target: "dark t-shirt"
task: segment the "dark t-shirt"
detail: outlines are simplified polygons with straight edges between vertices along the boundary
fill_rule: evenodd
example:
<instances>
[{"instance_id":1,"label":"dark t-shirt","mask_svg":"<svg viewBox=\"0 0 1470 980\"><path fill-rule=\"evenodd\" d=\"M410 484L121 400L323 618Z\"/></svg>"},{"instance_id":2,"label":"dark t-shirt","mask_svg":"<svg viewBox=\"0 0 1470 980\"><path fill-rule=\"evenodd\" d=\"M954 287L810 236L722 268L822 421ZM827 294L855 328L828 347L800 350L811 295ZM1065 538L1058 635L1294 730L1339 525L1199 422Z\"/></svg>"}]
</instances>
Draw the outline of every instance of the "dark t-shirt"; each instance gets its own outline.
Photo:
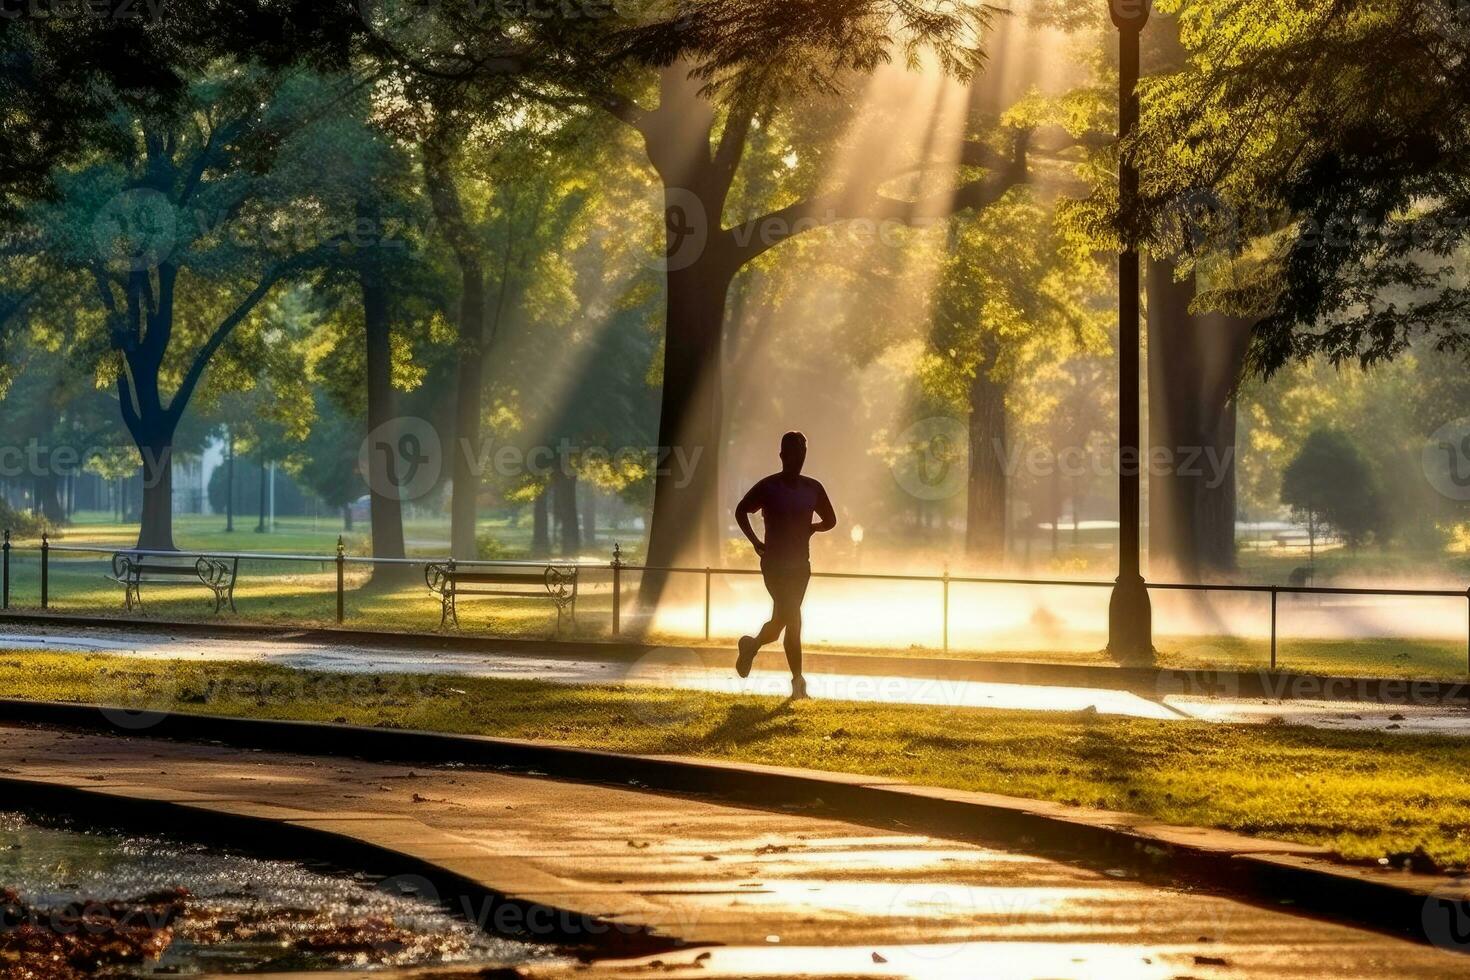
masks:
<instances>
[{"instance_id":1,"label":"dark t-shirt","mask_svg":"<svg viewBox=\"0 0 1470 980\"><path fill-rule=\"evenodd\" d=\"M763 566L805 565L809 560L809 548L814 516L821 512L830 513L832 509L825 490L817 480L802 476L790 480L781 474L774 474L761 480L752 487L741 503L748 511L760 511L764 520L766 552L762 560Z\"/></svg>"}]
</instances>

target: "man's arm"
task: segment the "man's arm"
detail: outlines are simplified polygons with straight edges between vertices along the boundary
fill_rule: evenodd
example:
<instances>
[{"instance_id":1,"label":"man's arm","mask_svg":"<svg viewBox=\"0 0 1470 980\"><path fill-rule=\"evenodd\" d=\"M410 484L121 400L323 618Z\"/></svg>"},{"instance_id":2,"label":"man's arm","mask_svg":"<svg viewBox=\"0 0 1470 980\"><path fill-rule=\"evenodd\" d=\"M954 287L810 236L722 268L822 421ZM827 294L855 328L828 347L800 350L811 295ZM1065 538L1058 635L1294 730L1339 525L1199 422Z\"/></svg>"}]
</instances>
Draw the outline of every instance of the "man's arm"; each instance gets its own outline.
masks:
<instances>
[{"instance_id":1,"label":"man's arm","mask_svg":"<svg viewBox=\"0 0 1470 980\"><path fill-rule=\"evenodd\" d=\"M837 520L833 506L823 486L818 482L818 500L816 506L816 515L821 519L812 525L811 530L813 534L831 531L837 526Z\"/></svg>"},{"instance_id":2,"label":"man's arm","mask_svg":"<svg viewBox=\"0 0 1470 980\"><path fill-rule=\"evenodd\" d=\"M757 492L762 485L758 482L739 502L735 510L735 515L738 526L752 544L757 556L763 556L765 551L765 545L756 535L750 522L750 514L761 508Z\"/></svg>"}]
</instances>

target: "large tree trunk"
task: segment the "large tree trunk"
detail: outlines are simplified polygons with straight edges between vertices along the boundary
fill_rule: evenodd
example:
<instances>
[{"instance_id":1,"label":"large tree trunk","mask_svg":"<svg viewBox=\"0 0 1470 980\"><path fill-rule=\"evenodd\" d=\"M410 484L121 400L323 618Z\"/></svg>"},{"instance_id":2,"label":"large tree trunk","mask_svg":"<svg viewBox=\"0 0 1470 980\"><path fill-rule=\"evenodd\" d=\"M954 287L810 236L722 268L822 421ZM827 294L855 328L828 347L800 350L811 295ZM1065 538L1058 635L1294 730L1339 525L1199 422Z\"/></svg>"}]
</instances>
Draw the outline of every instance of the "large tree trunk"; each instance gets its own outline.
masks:
<instances>
[{"instance_id":1,"label":"large tree trunk","mask_svg":"<svg viewBox=\"0 0 1470 980\"><path fill-rule=\"evenodd\" d=\"M554 502L560 533L560 554L564 557L575 557L580 554L581 546L580 525L576 497L577 479L574 474L566 472L559 466L553 471L552 482L554 490Z\"/></svg>"},{"instance_id":2,"label":"large tree trunk","mask_svg":"<svg viewBox=\"0 0 1470 980\"><path fill-rule=\"evenodd\" d=\"M372 272L365 269L359 278L364 313L367 385L367 426L381 445L369 447L368 457L372 554L381 558L404 558L405 548L400 495L398 491L396 451L399 444L392 431L395 420L395 397L391 381L391 341L389 288ZM374 564L372 579L374 585L397 584L412 578L412 570L404 565Z\"/></svg>"},{"instance_id":3,"label":"large tree trunk","mask_svg":"<svg viewBox=\"0 0 1470 980\"><path fill-rule=\"evenodd\" d=\"M664 367L659 432L660 459L655 481L648 564L654 567L685 565L701 566L718 563L722 517L719 496L719 451L722 427L721 339L725 299L732 271L707 258L688 269L669 273ZM656 604L663 591L665 576L653 573L644 575L641 600L645 606Z\"/></svg>"},{"instance_id":4,"label":"large tree trunk","mask_svg":"<svg viewBox=\"0 0 1470 980\"><path fill-rule=\"evenodd\" d=\"M451 553L454 558L473 559L476 555L477 501L481 479L475 471L480 455L479 450L484 356L483 341L485 306L483 273L477 260L461 259L461 296L457 343L457 375L455 413L455 439L451 445L452 498L451 503Z\"/></svg>"},{"instance_id":5,"label":"large tree trunk","mask_svg":"<svg viewBox=\"0 0 1470 980\"><path fill-rule=\"evenodd\" d=\"M458 315L456 353L457 361L453 443L449 444L452 486L451 513L451 555L462 560L476 557L476 518L480 476L475 470L478 464L483 376L486 304L485 276L477 240L470 229L454 179L452 161L459 134L444 127L422 145L426 189L442 234L454 252L460 275L461 294Z\"/></svg>"},{"instance_id":6,"label":"large tree trunk","mask_svg":"<svg viewBox=\"0 0 1470 980\"><path fill-rule=\"evenodd\" d=\"M33 478L34 511L54 526L62 524L65 518L64 508L60 494L62 484L56 473L48 471L37 475Z\"/></svg>"},{"instance_id":7,"label":"large tree trunk","mask_svg":"<svg viewBox=\"0 0 1470 980\"><path fill-rule=\"evenodd\" d=\"M967 487L966 526L966 553L972 557L993 560L1003 559L1005 555L1007 478L1004 465L1007 454L1006 386L990 378L989 361L978 366L969 389L969 420L970 462Z\"/></svg>"},{"instance_id":8,"label":"large tree trunk","mask_svg":"<svg viewBox=\"0 0 1470 980\"><path fill-rule=\"evenodd\" d=\"M1148 325L1149 443L1167 465L1152 465L1149 474L1149 552L1153 573L1196 580L1211 573L1235 569L1236 468L1235 463L1236 407L1233 390L1242 369L1252 322L1217 314L1193 315L1188 311L1196 290L1193 278L1176 281L1173 263L1150 260L1147 273Z\"/></svg>"},{"instance_id":9,"label":"large tree trunk","mask_svg":"<svg viewBox=\"0 0 1470 980\"><path fill-rule=\"evenodd\" d=\"M161 434L140 447L143 476L142 507L140 517L140 530L137 546L140 550L161 551L172 551L176 549L172 535L172 492L173 462L172 432L165 436Z\"/></svg>"},{"instance_id":10,"label":"large tree trunk","mask_svg":"<svg viewBox=\"0 0 1470 980\"><path fill-rule=\"evenodd\" d=\"M715 112L681 63L663 71L660 106L643 128L646 149L663 185L666 231L666 323L657 469L648 550L648 566L718 564L724 522L719 500L719 466L723 404L722 377L722 337L728 291L740 264L731 235L723 228L722 217L745 129L728 142L729 154L710 154ZM663 595L668 576L649 572L642 577L639 602L646 610L655 606Z\"/></svg>"}]
</instances>

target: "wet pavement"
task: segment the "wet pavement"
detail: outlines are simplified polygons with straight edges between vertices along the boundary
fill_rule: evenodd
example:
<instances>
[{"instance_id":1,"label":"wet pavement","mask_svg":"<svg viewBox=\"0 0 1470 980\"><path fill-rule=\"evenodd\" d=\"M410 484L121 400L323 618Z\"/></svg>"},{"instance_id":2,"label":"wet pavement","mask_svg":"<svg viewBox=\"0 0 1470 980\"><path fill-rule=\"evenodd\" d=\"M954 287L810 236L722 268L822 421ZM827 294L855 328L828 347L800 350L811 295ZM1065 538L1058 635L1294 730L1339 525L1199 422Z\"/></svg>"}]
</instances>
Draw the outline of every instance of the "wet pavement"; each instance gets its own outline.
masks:
<instances>
[{"instance_id":1,"label":"wet pavement","mask_svg":"<svg viewBox=\"0 0 1470 980\"><path fill-rule=\"evenodd\" d=\"M677 648L660 648L635 661L582 657L402 649L368 645L330 645L285 639L173 637L165 633L94 629L29 629L0 631L0 648L78 650L161 659L185 658L264 663L290 668L351 673L409 673L534 680L573 684L637 684L735 694L788 695L791 685L780 650L767 650L748 679L738 678L731 667L711 667ZM1335 729L1369 729L1387 732L1470 735L1470 708L1456 706L1390 705L1371 702L1255 699L1167 694L1149 698L1133 692L1081 687L997 683L941 678L860 673L810 673L809 694L823 699L939 706L1072 712L1093 709L1102 714L1166 720L1196 720L1221 723L1272 724L1285 723Z\"/></svg>"},{"instance_id":2,"label":"wet pavement","mask_svg":"<svg viewBox=\"0 0 1470 980\"><path fill-rule=\"evenodd\" d=\"M523 900L619 923L645 925L696 947L634 961L528 968L529 976L606 978L647 976L1124 977L1443 977L1470 974L1470 956L1195 891L1144 884L1120 870L1094 870L1019 852L852 824L796 810L771 812L670 795L455 768L408 767L231 749L227 747L0 727L0 772L5 779L59 784L107 796L173 801L210 813L238 813L347 834L444 867ZM8 793L10 806L25 806L23 786Z\"/></svg>"},{"instance_id":3,"label":"wet pavement","mask_svg":"<svg viewBox=\"0 0 1470 980\"><path fill-rule=\"evenodd\" d=\"M492 937L390 882L325 866L261 859L154 836L115 832L69 821L34 820L0 811L0 889L9 889L8 911L28 933L29 943L6 943L15 933L0 931L0 975L19 945L31 947L13 966L39 968L64 950L75 963L78 951L69 947L79 913L91 913L83 935L96 937L82 961L109 963L105 975L128 975L139 946L160 950L135 969L138 974L186 975L297 970L332 970L364 964L380 968L461 962L495 966L554 958L553 949ZM88 976L93 970L80 967L75 975Z\"/></svg>"}]
</instances>

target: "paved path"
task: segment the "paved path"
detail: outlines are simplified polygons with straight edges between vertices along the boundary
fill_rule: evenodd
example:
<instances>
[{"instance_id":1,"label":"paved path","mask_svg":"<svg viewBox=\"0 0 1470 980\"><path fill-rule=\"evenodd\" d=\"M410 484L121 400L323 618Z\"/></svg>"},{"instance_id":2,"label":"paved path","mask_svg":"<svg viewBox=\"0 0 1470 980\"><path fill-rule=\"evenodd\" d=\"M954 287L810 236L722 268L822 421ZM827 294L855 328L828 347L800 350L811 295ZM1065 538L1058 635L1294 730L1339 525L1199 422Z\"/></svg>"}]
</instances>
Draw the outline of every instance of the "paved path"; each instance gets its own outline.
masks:
<instances>
[{"instance_id":1,"label":"paved path","mask_svg":"<svg viewBox=\"0 0 1470 980\"><path fill-rule=\"evenodd\" d=\"M0 627L0 648L85 650L153 658L195 657L223 661L264 662L286 667L327 671L427 673L510 679L532 679L560 683L643 684L727 693L789 694L790 676L780 669L758 669L742 681L730 667L703 667L673 648L660 649L635 662L578 657L398 649L370 646L327 645L279 639L175 637L161 632L31 627ZM1225 723L1290 723L1337 729L1374 729L1387 732L1470 735L1470 709L1452 706L1404 706L1336 701L1241 699L1177 695L1149 698L1128 692L1093 688L995 683L936 678L812 672L808 689L815 698L960 707L1077 711L1092 707L1101 713L1166 720L1200 720ZM785 665L779 650L763 653L761 665Z\"/></svg>"},{"instance_id":2,"label":"paved path","mask_svg":"<svg viewBox=\"0 0 1470 980\"><path fill-rule=\"evenodd\" d=\"M0 777L64 784L97 793L177 801L208 811L243 813L347 833L428 860L519 898L614 921L644 923L687 942L725 945L659 956L660 964L605 964L585 974L557 966L541 970L545 976L722 976L1169 977L1440 977L1470 974L1470 958L1388 937L1198 893L1168 889L1028 855L850 824L797 812L766 812L687 798L456 768L418 768L255 752L222 747L0 726ZM23 791L6 805L25 806Z\"/></svg>"}]
</instances>

